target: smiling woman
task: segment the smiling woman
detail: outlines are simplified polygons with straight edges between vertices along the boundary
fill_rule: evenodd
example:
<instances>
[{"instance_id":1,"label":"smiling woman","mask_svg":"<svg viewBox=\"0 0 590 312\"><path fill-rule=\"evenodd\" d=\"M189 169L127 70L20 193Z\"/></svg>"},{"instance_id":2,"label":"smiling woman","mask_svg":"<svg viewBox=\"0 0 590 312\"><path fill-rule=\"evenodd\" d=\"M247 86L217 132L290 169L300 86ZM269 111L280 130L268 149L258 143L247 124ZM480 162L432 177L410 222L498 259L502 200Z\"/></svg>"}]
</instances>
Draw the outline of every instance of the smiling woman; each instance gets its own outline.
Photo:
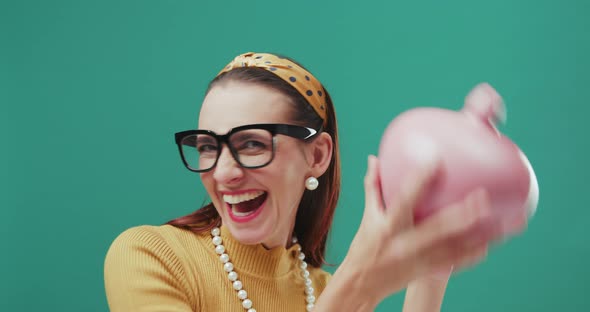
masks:
<instances>
[{"instance_id":1,"label":"smiling woman","mask_svg":"<svg viewBox=\"0 0 590 312\"><path fill-rule=\"evenodd\" d=\"M193 147L184 147L183 141L196 137L190 132L179 133L176 137L184 161L188 168L201 173L201 178L212 200L212 204L184 218L173 220L170 224L200 232L221 224L220 216L227 215L228 221L233 216L232 209L226 209L222 196L245 193L244 182L266 184L259 189L266 195L268 206L263 216L252 223L242 225L238 222L223 224L237 231L241 228L253 235L251 229L258 228L258 238L240 237L242 241L256 242L262 237L281 240L283 246L289 238L285 232L278 238L268 237L280 227L284 231L295 231L309 262L316 266L322 265L327 236L340 190L340 175L335 114L330 96L317 81L314 87L323 89L310 98L321 104L316 105L320 111L328 107L327 120L323 120L314 108L294 87L293 79L303 85L314 77L301 67L302 76L308 78L290 79L295 73L289 74L297 64L271 54L243 54L228 66L236 66L242 63L252 63L270 65L266 69L257 66L237 67L230 71L223 70L211 83L201 109L198 128L208 130L209 137L197 137L204 140L215 139L214 157L210 157L195 143ZM244 154L250 153L237 143L255 134L258 139L247 143L267 146L264 153L260 153L255 157ZM183 151L189 149L197 151L199 157L191 160L198 163L202 170L194 170ZM318 179L320 187L316 192L305 191L304 185L307 178ZM299 172L304 168L313 166L315 175ZM295 217L279 218L282 214L297 214L300 222L295 222ZM276 74L283 72L290 77L285 81ZM216 166L214 172L210 172L209 165ZM251 179L245 179L240 175L250 175ZM298 192L293 192L295 185L299 185ZM215 133L228 133L224 137ZM211 147L199 146L209 151ZM288 64L280 67L281 61ZM230 166L223 165L227 160ZM259 170L241 170L246 168Z\"/></svg>"},{"instance_id":2,"label":"smiling woman","mask_svg":"<svg viewBox=\"0 0 590 312\"><path fill-rule=\"evenodd\" d=\"M377 172L377 159L371 156L365 181L366 204L363 220L345 259L333 276L323 270L326 243L340 191L340 165L335 110L329 93L309 71L290 59L267 53L246 53L236 57L210 84L201 108L197 129L177 132L175 138L182 161L188 170L198 173L212 202L186 216L180 217L160 226L141 226L128 229L113 242L105 262L105 284L110 311L304 311L371 311L387 296L409 287L404 311L438 311L449 275L432 274L453 264L457 268L474 264L482 258L490 240L473 240L468 234L470 229L489 220L489 206L483 193L475 193L416 228L408 217L429 181L436 175L436 164L414 174L407 182L406 192L383 207Z\"/></svg>"}]
</instances>

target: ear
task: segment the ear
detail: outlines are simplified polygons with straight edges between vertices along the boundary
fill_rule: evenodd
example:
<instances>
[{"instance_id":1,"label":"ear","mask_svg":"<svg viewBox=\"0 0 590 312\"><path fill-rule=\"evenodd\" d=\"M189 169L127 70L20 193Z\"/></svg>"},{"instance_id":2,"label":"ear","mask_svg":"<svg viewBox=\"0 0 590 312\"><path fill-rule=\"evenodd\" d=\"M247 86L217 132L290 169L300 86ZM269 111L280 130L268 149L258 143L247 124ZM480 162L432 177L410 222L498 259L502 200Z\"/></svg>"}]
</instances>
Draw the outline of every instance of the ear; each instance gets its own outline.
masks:
<instances>
[{"instance_id":1,"label":"ear","mask_svg":"<svg viewBox=\"0 0 590 312\"><path fill-rule=\"evenodd\" d=\"M328 133L322 132L307 147L307 160L310 167L309 172L311 175L317 178L324 174L328 168L332 159L333 149L334 144L332 138Z\"/></svg>"}]
</instances>

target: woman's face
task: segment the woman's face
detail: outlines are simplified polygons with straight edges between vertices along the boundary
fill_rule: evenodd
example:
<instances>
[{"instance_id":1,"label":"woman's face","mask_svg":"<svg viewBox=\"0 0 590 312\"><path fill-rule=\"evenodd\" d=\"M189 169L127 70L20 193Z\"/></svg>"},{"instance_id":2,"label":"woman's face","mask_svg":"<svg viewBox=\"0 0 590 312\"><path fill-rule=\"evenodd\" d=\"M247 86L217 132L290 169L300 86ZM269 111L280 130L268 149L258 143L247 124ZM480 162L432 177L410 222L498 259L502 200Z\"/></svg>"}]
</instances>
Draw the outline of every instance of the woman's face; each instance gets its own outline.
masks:
<instances>
[{"instance_id":1,"label":"woman's face","mask_svg":"<svg viewBox=\"0 0 590 312\"><path fill-rule=\"evenodd\" d=\"M285 246L292 233L298 206L305 188L305 179L310 176L311 168L307 160L307 145L297 139L277 134L275 144L276 149L273 161L267 166L256 169L246 169L241 167L232 156L228 147L223 145L216 167L212 170L201 174L202 181L210 197L224 224L236 239L246 244L262 243L268 248ZM218 134L225 134L231 129L243 125L263 123L290 123L289 116L290 104L288 98L281 93L270 88L251 83L229 81L214 86L206 96L202 106L199 118L199 129L210 130Z\"/></svg>"}]
</instances>

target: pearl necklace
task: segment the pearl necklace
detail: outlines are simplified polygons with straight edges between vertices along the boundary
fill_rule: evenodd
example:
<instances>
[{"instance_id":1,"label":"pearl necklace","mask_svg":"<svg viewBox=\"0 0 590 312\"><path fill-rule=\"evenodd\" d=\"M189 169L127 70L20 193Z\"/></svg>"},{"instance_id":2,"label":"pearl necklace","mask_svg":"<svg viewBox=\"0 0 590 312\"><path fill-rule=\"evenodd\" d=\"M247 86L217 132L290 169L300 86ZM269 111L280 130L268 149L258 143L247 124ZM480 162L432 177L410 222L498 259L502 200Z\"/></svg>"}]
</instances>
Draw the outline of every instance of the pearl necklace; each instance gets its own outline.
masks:
<instances>
[{"instance_id":1,"label":"pearl necklace","mask_svg":"<svg viewBox=\"0 0 590 312\"><path fill-rule=\"evenodd\" d=\"M215 250L224 266L224 270L228 273L228 277L237 293L238 298L242 301L242 306L249 312L257 312L253 307L252 301L248 298L247 293L243 288L242 282L238 278L238 276L234 269L233 263L229 261L229 255L225 252L225 248L222 243L222 239L220 235L220 229L216 227L211 230L212 237L212 241L215 246ZM312 282L309 277L310 273L307 269L308 264L304 261L305 257L304 253L301 252L301 248L299 245L297 249L298 253L298 258L300 261L300 267L302 270L302 276L305 282L306 305L306 309L308 312L313 310L315 301L314 290L312 286ZM293 244L297 243L297 238L292 239Z\"/></svg>"}]
</instances>

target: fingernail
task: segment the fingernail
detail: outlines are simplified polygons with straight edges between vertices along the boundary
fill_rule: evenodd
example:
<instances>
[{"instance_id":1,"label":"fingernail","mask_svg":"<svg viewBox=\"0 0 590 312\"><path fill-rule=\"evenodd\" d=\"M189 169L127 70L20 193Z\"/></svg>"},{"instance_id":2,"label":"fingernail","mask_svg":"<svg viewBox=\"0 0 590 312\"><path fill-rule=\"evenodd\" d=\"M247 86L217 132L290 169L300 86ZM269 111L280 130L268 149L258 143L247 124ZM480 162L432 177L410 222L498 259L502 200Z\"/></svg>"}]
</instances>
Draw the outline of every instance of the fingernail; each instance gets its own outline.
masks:
<instances>
[{"instance_id":1,"label":"fingernail","mask_svg":"<svg viewBox=\"0 0 590 312\"><path fill-rule=\"evenodd\" d=\"M371 155L368 155L368 166L370 167L374 164L374 160L375 156Z\"/></svg>"},{"instance_id":2,"label":"fingernail","mask_svg":"<svg viewBox=\"0 0 590 312\"><path fill-rule=\"evenodd\" d=\"M427 164L423 173L426 177L431 177L436 173L438 169L440 164L440 160L438 159L433 159L432 161Z\"/></svg>"},{"instance_id":3,"label":"fingernail","mask_svg":"<svg viewBox=\"0 0 590 312\"><path fill-rule=\"evenodd\" d=\"M490 217L491 217L492 214L489 205L485 204L479 204L478 207L478 215L480 219L484 220Z\"/></svg>"},{"instance_id":4,"label":"fingernail","mask_svg":"<svg viewBox=\"0 0 590 312\"><path fill-rule=\"evenodd\" d=\"M429 169L435 166L438 160L437 154L433 153L426 153L422 155L421 156L421 157L416 159L417 162L423 167Z\"/></svg>"},{"instance_id":5,"label":"fingernail","mask_svg":"<svg viewBox=\"0 0 590 312\"><path fill-rule=\"evenodd\" d=\"M470 194L471 199L479 206L485 206L486 204L486 191L484 188L480 187L479 187L477 189Z\"/></svg>"}]
</instances>

